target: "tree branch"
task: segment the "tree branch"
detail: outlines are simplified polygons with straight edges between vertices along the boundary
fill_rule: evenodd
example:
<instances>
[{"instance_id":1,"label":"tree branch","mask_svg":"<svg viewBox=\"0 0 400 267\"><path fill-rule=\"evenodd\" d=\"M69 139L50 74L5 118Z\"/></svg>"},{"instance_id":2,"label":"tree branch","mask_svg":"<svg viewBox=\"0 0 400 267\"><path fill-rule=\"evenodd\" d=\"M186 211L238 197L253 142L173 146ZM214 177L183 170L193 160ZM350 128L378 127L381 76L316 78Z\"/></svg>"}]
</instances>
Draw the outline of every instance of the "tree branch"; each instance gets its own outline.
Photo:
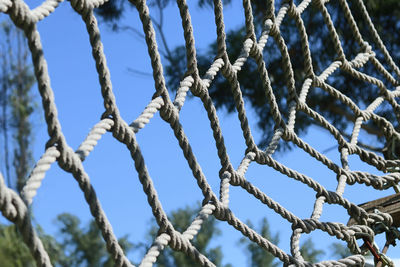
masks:
<instances>
[{"instance_id":1,"label":"tree branch","mask_svg":"<svg viewBox=\"0 0 400 267\"><path fill-rule=\"evenodd\" d=\"M325 109L333 114L337 114L343 117L352 122L355 122L357 118L352 114L346 111L337 105L332 104L330 105L325 106ZM361 128L371 135L374 135L378 137L382 137L383 136L383 132L378 128L372 127L364 123L361 126ZM322 105L321 108L323 108Z\"/></svg>"},{"instance_id":2,"label":"tree branch","mask_svg":"<svg viewBox=\"0 0 400 267\"><path fill-rule=\"evenodd\" d=\"M142 32L131 26L123 25L125 26L120 26L116 24L113 24L112 29L116 31L129 31L133 33L136 38L136 39L141 41L145 40L145 36Z\"/></svg>"},{"instance_id":3,"label":"tree branch","mask_svg":"<svg viewBox=\"0 0 400 267\"><path fill-rule=\"evenodd\" d=\"M152 77L152 73L148 72L141 71L136 69L133 69L128 67L127 70L133 74L139 75L141 76Z\"/></svg>"},{"instance_id":4,"label":"tree branch","mask_svg":"<svg viewBox=\"0 0 400 267\"><path fill-rule=\"evenodd\" d=\"M169 62L172 58L172 54L167 41L164 31L163 27L164 19L163 21L164 15L164 10L163 8L160 0L157 0L156 3L157 3L157 7L159 11L159 21L153 19L155 27L156 27L158 32L160 35L163 46L164 50L165 48L165 53L163 53L163 55Z\"/></svg>"},{"instance_id":5,"label":"tree branch","mask_svg":"<svg viewBox=\"0 0 400 267\"><path fill-rule=\"evenodd\" d=\"M383 147L377 147L366 144L360 141L357 141L357 145L365 149L378 153L382 153L382 151ZM334 149L338 147L338 146L336 143L335 145L328 148L322 151L322 155L323 154L327 153ZM351 135L346 133L341 132L342 135L349 140L351 139ZM317 126L321 127L320 125Z\"/></svg>"},{"instance_id":6,"label":"tree branch","mask_svg":"<svg viewBox=\"0 0 400 267\"><path fill-rule=\"evenodd\" d=\"M11 31L10 25L4 24L3 23L2 28L6 37L6 43L3 49L2 58L2 75L1 79L2 87L2 96L1 100L2 100L1 104L2 108L2 127L4 142L4 150L5 174L8 187L12 188L13 186L11 182L9 151L10 153L9 143L8 112L9 85L10 75L9 71L11 67L10 66L10 62L12 56L12 52L11 48L12 46L10 37Z\"/></svg>"}]
</instances>

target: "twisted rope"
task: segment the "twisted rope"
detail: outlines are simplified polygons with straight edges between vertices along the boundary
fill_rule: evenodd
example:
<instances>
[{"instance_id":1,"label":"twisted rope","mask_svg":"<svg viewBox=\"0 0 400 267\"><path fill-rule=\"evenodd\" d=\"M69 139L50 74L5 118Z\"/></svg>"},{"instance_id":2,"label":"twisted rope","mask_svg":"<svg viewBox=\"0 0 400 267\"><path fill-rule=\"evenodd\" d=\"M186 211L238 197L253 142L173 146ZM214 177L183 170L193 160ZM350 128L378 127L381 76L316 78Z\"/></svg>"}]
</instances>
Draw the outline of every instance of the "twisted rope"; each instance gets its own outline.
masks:
<instances>
[{"instance_id":1,"label":"twisted rope","mask_svg":"<svg viewBox=\"0 0 400 267\"><path fill-rule=\"evenodd\" d=\"M49 138L44 153L29 176L20 196L6 186L0 174L0 209L4 217L16 224L39 266L51 266L47 253L32 227L27 205L31 205L36 194L51 165L56 161L64 171L71 173L78 183L105 241L116 266L132 266L119 245L82 163L99 142L101 136L109 132L129 150L145 194L159 228L159 233L139 266L152 266L163 249L167 246L191 256L202 266L215 266L190 243L196 237L204 222L210 216L227 223L279 259L287 266L363 266L365 262L362 256L363 250L357 243L357 239L365 238L373 243L374 233L370 227L379 221L391 226L392 218L387 214L370 214L342 196L347 185L363 184L378 190L384 190L400 182L400 173L379 175L350 170L348 155L357 154L361 160L382 171L399 164L399 160L388 160L359 146L358 142L361 126L371 120L379 126L387 138L400 138L392 123L374 112L385 102L389 103L400 121L400 106L394 98L400 97L400 70L382 42L361 0L356 2L376 46L384 55L385 63L380 62L370 44L365 41L345 0L339 0L341 9L353 35L362 50L353 59L347 59L327 7L327 1L319 0L313 1L323 18L338 57L318 75L314 70L308 38L302 15L312 1L304 0L297 6L291 1L285 2L276 13L273 1L267 1L265 18L261 35L256 36L251 0L243 0L246 33L244 39L241 53L232 63L228 56L222 0L214 0L214 11L217 39L216 57L204 76L200 77L197 63L195 43L189 8L185 0L176 0L181 17L186 49L187 70L173 100L167 90L160 56L148 6L145 0L130 0L137 9L142 25L151 62L155 87L154 96L138 118L129 124L120 117L99 31L93 9L104 4L105 0L71 0L71 6L82 18L87 30L104 102L104 111L101 118L75 152L67 143L62 131L37 26L38 22L47 18L63 0L47 0L32 10L21 0L0 0L0 12L7 13L16 26L24 31L28 42L43 107ZM164 211L135 135L148 124L157 112L172 129L195 180L203 196L203 204L197 216L183 233L176 231ZM179 114L189 94L200 99L208 116L220 162L220 187L219 196L213 191L196 158L179 118ZM250 164L268 165L279 172L313 189L317 193L311 218L301 219L249 182L245 175ZM239 186L282 217L292 225L291 248L289 254L239 220L229 208L230 186ZM248 120L238 75L249 58L255 61L274 123L273 135L268 145L264 148L257 147ZM219 72L229 82L246 146L245 156L237 168L233 167L228 155L215 107L208 90ZM285 166L272 157L280 142L291 142L327 167L337 175L337 187L335 192L328 190L314 179ZM313 263L305 262L300 252L300 239L302 234L308 234L317 229L322 230L329 235L346 242L354 255L343 259ZM348 107L356 116L350 142L319 113L308 106L307 97L312 87L319 87ZM339 145L341 167L303 140L295 132L297 111L304 113L330 132ZM377 86L379 96L363 110L339 89L330 85L326 80L339 69L355 78ZM279 49L288 93L285 97L288 103L288 118L286 122L277 102L264 58L264 50L270 35ZM280 31L281 24L286 17L294 21L299 34L306 76L298 94L295 87L295 78L287 45ZM350 227L334 222L320 222L324 203L339 205L352 217L356 219L357 224ZM370 61L376 69L390 84L392 91L381 80L360 71ZM388 65L392 70L386 70L384 64Z\"/></svg>"}]
</instances>

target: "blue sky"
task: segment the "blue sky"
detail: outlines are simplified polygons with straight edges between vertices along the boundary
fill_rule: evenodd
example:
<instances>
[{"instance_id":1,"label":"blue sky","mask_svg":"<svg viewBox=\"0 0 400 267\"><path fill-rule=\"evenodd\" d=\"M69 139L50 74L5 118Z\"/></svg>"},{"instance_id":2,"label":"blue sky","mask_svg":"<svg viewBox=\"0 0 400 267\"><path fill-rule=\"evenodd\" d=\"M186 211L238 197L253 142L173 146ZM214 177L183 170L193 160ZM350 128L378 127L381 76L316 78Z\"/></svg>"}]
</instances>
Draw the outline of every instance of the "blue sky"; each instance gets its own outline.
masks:
<instances>
[{"instance_id":1,"label":"blue sky","mask_svg":"<svg viewBox=\"0 0 400 267\"><path fill-rule=\"evenodd\" d=\"M97 75L85 26L79 15L72 10L69 2L62 2L56 11L38 25L43 45L62 129L70 146L76 149L97 122L104 110ZM108 133L102 139L83 164L117 236L128 234L133 242L146 242L150 245L151 241L145 238L152 215L128 150ZM169 125L156 115L147 126L136 135L162 205L167 212L190 205L202 200L202 196ZM114 33L100 23L102 39L117 103L123 118L129 123L137 118L149 102L155 90L152 77L133 75L126 69L132 68L151 73L151 67L145 43L126 32ZM55 234L57 228L54 224L55 217L62 212L69 212L79 217L85 223L92 217L78 185L71 175L64 172L57 165L53 164L35 198L33 206L36 221L49 233ZM182 109L180 119L195 154L209 183L216 193L219 189L219 161L207 115L199 99L189 98ZM267 166L252 164L245 176L268 195L301 218L308 218L311 214L316 194L306 186L282 175ZM272 231L280 233L280 247L289 253L290 224L239 188L231 188L230 206L233 211L241 221L251 220L256 226L264 216L270 221ZM329 190L335 191L336 175L304 152L296 150L279 154L275 157L282 163L317 180ZM238 166L246 148L237 115L218 110L218 114L229 155L234 167ZM197 49L203 49L216 38L213 13L211 9L198 10L191 0L189 6L191 12ZM246 257L238 243L241 235L226 223L218 223L223 233L213 244L223 246L225 261L237 266L246 266ZM165 29L171 48L184 43L180 19L177 7L173 5L167 8L165 15ZM355 185L346 189L344 196L358 204L388 195L394 192L377 192L364 186ZM324 129L313 127L304 139L321 152L333 146L335 141ZM34 156L36 162L43 152L48 136L42 114L36 114L35 127ZM243 8L235 2L233 6L225 8L226 29L235 29L244 22ZM325 205L321 220L347 222L347 212L338 206ZM318 247L328 251L325 259L329 258L329 245L337 240L317 231L310 235ZM350 156L350 169L377 172L358 160L357 156ZM247 105L250 124L256 141L260 140L261 135L256 126L256 115ZM123 21L136 28L142 28L136 11L132 11ZM339 163L339 153L334 149L326 154L333 161ZM388 254L392 257L399 253L399 248L391 247ZM28 3L32 8L40 3L32 0ZM137 261L139 253L132 253L131 258ZM378 239L379 245L383 244L382 239ZM303 234L302 241L308 238Z\"/></svg>"}]
</instances>

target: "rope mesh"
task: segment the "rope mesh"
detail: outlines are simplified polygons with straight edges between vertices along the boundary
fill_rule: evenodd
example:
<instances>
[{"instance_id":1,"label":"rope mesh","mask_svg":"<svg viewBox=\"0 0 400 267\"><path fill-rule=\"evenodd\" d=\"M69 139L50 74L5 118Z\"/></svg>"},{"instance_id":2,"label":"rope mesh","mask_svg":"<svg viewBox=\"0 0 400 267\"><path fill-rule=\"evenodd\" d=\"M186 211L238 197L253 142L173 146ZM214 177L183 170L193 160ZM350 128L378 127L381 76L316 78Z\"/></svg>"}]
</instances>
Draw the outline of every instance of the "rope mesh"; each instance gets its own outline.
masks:
<instances>
[{"instance_id":1,"label":"rope mesh","mask_svg":"<svg viewBox=\"0 0 400 267\"><path fill-rule=\"evenodd\" d=\"M225 37L222 0L214 0L214 9L217 37L218 54L205 75L201 78L197 66L191 17L185 0L177 0L183 27L187 59L187 70L174 99L170 97L163 74L163 70L148 7L144 0L130 0L139 12L151 62L156 90L152 100L137 119L130 124L122 119L116 104L99 30L93 9L103 4L105 0L70 0L73 9L80 14L86 25L99 78L105 109L100 121L96 124L75 152L68 144L61 129L39 33L36 24L52 13L62 0L47 0L40 6L32 10L21 0L0 0L0 11L8 14L14 23L25 32L31 53L48 129L49 139L44 153L31 173L20 196L6 186L0 175L0 206L3 216L15 223L39 266L51 266L49 258L32 225L28 210L47 171L55 161L64 171L71 173L78 183L90 208L91 213L101 231L109 252L114 259L116 266L132 266L118 243L111 226L102 208L82 163L94 148L103 134L109 132L130 151L140 181L159 228L159 234L143 259L140 266L152 266L160 253L166 246L185 253L198 261L200 266L215 266L212 262L198 251L190 241L196 236L204 220L211 216L228 223L243 235L272 254L286 265L313 266L301 257L299 241L302 233L309 233L317 229L346 242L354 255L343 259L315 263L314 266L351 266L364 265L363 248L358 245L357 239L374 240L373 224L380 222L391 225L393 220L388 213L370 214L342 196L347 184L361 183L382 191L399 182L400 173L392 173L379 176L370 173L350 170L348 162L349 155L357 155L361 160L382 171L399 164L399 160L388 160L357 145L361 125L371 120L381 128L387 138L400 138L399 134L388 120L373 112L386 101L396 113L400 114L400 106L394 98L400 97L400 83L390 73L400 77L400 71L378 35L362 1L355 0L376 46L384 56L385 64L390 68L390 72L385 69L370 45L362 37L346 0L339 0L344 15L356 40L363 50L352 59L346 59L339 37L323 0L315 0L314 3L323 17L338 57L320 74L314 73L308 38L301 16L312 0L304 0L297 6L292 2L285 2L276 14L273 1L266 1L267 13L262 34L257 38L254 28L251 1L243 0L246 29L246 36L240 56L233 63L229 60ZM172 128L199 188L203 195L202 208L189 227L182 233L175 230L162 207L135 136L151 119L157 112ZM220 161L220 192L213 192L196 159L179 119L179 114L189 91L201 100L208 115ZM239 220L229 208L229 186L241 187L292 224L291 253L286 252ZM264 193L246 179L246 172L250 164L268 165L280 173L305 184L317 193L313 212L310 218L301 219ZM275 125L273 137L265 150L257 146L251 133L237 75L250 57L256 62ZM230 84L247 149L244 157L237 169L233 167L227 153L215 107L208 93L208 89L219 72ZM272 156L280 142L291 142L322 163L338 176L336 192L329 191L312 178L287 167L275 160ZM307 105L307 94L312 87L319 87L349 107L356 118L350 142L327 120ZM332 134L339 146L341 165L336 164L304 141L294 132L297 111L304 112ZM281 54L288 90L289 116L286 122L278 107L263 57L263 50L270 36L275 40ZM363 110L347 96L327 83L327 78L340 69L355 78L377 86L380 95ZM280 31L280 25L287 16L296 23L302 46L306 76L299 95L296 91L293 70L287 47ZM341 205L357 223L351 227L340 223L319 221L325 203ZM371 62L385 79L390 82L392 88L387 88L382 81L359 71L367 62Z\"/></svg>"}]
</instances>

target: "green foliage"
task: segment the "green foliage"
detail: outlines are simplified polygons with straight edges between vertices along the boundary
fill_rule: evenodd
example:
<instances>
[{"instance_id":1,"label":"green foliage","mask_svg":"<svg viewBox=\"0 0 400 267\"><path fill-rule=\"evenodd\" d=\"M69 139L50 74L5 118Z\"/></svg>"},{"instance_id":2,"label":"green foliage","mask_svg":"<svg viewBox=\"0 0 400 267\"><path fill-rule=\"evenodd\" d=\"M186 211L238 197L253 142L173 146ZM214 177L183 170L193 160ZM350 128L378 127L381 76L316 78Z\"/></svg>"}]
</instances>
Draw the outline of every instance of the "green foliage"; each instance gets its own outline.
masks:
<instances>
[{"instance_id":1,"label":"green foliage","mask_svg":"<svg viewBox=\"0 0 400 267\"><path fill-rule=\"evenodd\" d=\"M281 265L281 263L276 261L276 258L270 253L266 251L258 245L244 237L240 238L240 244L245 245L245 251L248 256L248 266L267 267L276 267ZM320 249L316 249L311 237L302 244L300 250L301 254L306 261L313 263L320 261L320 257L326 253ZM258 233L271 242L277 246L279 242L279 233L272 234L270 230L270 226L267 219L263 218L260 224L259 229L255 229ZM248 221L247 223L250 227L254 229L252 223Z\"/></svg>"},{"instance_id":2,"label":"green foliage","mask_svg":"<svg viewBox=\"0 0 400 267\"><path fill-rule=\"evenodd\" d=\"M198 234L191 242L197 249L201 253L213 262L217 266L223 266L222 261L223 255L220 246L210 247L210 242L220 235L220 231L217 226L217 220L211 215L203 224ZM174 267L176 266L185 267L197 266L198 264L196 261L182 252L174 251L168 247L162 251L157 259L156 267ZM185 231L197 214L200 208L196 207L188 206L172 212L169 216L169 218L175 229L180 232ZM157 236L158 229L154 222L148 234L152 241ZM137 247L145 247L145 244L136 244ZM227 267L231 265L224 265Z\"/></svg>"},{"instance_id":3,"label":"green foliage","mask_svg":"<svg viewBox=\"0 0 400 267\"><path fill-rule=\"evenodd\" d=\"M244 100L249 103L256 113L258 126L264 132L260 145L264 146L271 136L274 123L270 112L264 112L270 109L257 65L250 57L238 75ZM337 58L333 43L321 15L315 6L311 5L302 15L309 40L312 55L314 72L318 74ZM375 24L380 25L378 29L389 48L393 55L399 57L400 24L396 22L400 19L399 11L394 14L389 10L398 10L400 6L400 1L372 1L367 1L367 6L370 11ZM355 118L353 112L341 102L320 88L315 87L310 89L307 99L307 105L325 117L346 136L349 135L347 127ZM282 59L281 54L274 40L270 36L264 55L269 75L279 108L285 119L288 119L288 80L282 66ZM342 71L338 71L327 81L362 107L372 102L379 94L378 87L365 83ZM281 32L287 46L294 72L297 91L301 88L302 82L307 78L304 69L304 57L298 31L292 18L287 17L283 22ZM330 13L342 42L343 47L349 61L361 50L360 44L356 42L345 18L342 14L343 10L336 0L327 4ZM235 106L231 90L232 86L222 75L218 75L208 90L217 108L224 108L229 112L234 112ZM171 60L167 59L166 72L169 88L175 90L186 73L186 62L182 62L185 54L185 47L177 47L171 52L174 56ZM237 59L246 36L244 26L227 32L226 36L227 50L231 60ZM204 74L206 69L211 65L213 59L217 52L216 43L212 43L205 52L197 54L199 71ZM263 0L252 0L256 33L260 34L267 5ZM295 131L300 134L305 134L310 125L320 125L300 111L297 116ZM380 128L371 121L362 127L368 132L376 136L382 141L383 133ZM393 87L376 70L372 64L367 64L361 71L382 79L388 88ZM377 113L390 119L397 126L391 106L386 106ZM363 21L357 5L350 2L351 7L357 21ZM366 36L371 37L367 32L365 24L360 23L359 27ZM378 58L382 60L382 56L378 50Z\"/></svg>"},{"instance_id":4,"label":"green foliage","mask_svg":"<svg viewBox=\"0 0 400 267\"><path fill-rule=\"evenodd\" d=\"M80 226L80 220L76 216L66 213L58 215L56 221L59 227L60 240L59 243L66 256L60 260L60 266L73 266L80 267L78 266L93 267L109 267L114 266L114 262L110 257L107 251L105 242L102 238L100 229L99 229L94 221L91 221L87 226L83 227ZM132 248L132 244L128 241L128 237L124 236L118 240L118 241L125 252L128 252Z\"/></svg>"},{"instance_id":5,"label":"green foliage","mask_svg":"<svg viewBox=\"0 0 400 267\"><path fill-rule=\"evenodd\" d=\"M337 256L339 258L344 258L352 255L349 249L341 243L339 242L335 242L331 244L330 249L332 253L333 256Z\"/></svg>"},{"instance_id":6,"label":"green foliage","mask_svg":"<svg viewBox=\"0 0 400 267\"><path fill-rule=\"evenodd\" d=\"M31 90L35 82L34 76L28 58L29 54L23 33L9 22L2 22L0 34L3 38L0 44L0 87L1 91L0 98L1 112L0 121L4 144L2 148L4 157L1 159L4 164L6 170L5 174L8 186L14 188L19 193L22 189L32 164L32 150L33 138L31 116L37 107L34 101ZM57 218L60 227L61 241L59 242L52 237L46 234L40 226L35 227L39 236L54 266L67 266L110 267L115 265L107 252L105 244L101 236L101 232L93 221L86 227L81 228L79 219L71 214L61 214ZM8 226L0 224L0 267L25 267L36 266L29 250L14 225ZM128 251L132 246L125 235L119 241L123 249ZM12 165L15 175L11 175L10 154L12 158ZM9 143L9 136L12 136L13 143Z\"/></svg>"},{"instance_id":7,"label":"green foliage","mask_svg":"<svg viewBox=\"0 0 400 267\"><path fill-rule=\"evenodd\" d=\"M33 258L29 249L25 244L22 238L15 225L4 225L0 224L0 262L2 267L35 267L36 264ZM38 236L42 241L45 248L48 251L52 264L55 265L63 259L64 255L59 244L58 244L54 238L44 233L40 227L37 227Z\"/></svg>"},{"instance_id":8,"label":"green foliage","mask_svg":"<svg viewBox=\"0 0 400 267\"><path fill-rule=\"evenodd\" d=\"M15 225L8 226L4 225L0 225L0 258L1 266L8 267L34 267L35 263L33 257L32 257L28 248L23 241L21 236L17 231Z\"/></svg>"},{"instance_id":9,"label":"green foliage","mask_svg":"<svg viewBox=\"0 0 400 267\"><path fill-rule=\"evenodd\" d=\"M266 251L255 243L251 241L244 237L240 238L240 244L244 245L247 256L248 254L249 262L248 266L261 267L276 267L281 265L275 261L275 257L270 253ZM279 242L279 234L277 233L273 235L271 233L269 224L266 218L263 218L260 224L260 227L257 232L265 238L277 245ZM253 228L252 222L248 221L247 223L249 227Z\"/></svg>"},{"instance_id":10,"label":"green foliage","mask_svg":"<svg viewBox=\"0 0 400 267\"><path fill-rule=\"evenodd\" d=\"M107 1L101 6L95 10L96 14L100 16L106 23L108 23L116 29L118 21L121 20L128 11L133 5L127 1L119 0L115 0L113 1ZM171 4L173 4L176 2L173 0L150 0L146 3L151 7L156 6L162 8L162 9ZM213 7L213 0L198 0L198 7L202 8L205 7ZM228 5L232 0L224 0L223 2Z\"/></svg>"},{"instance_id":11,"label":"green foliage","mask_svg":"<svg viewBox=\"0 0 400 267\"><path fill-rule=\"evenodd\" d=\"M114 261L107 252L105 243L101 237L101 233L94 221L91 221L86 227L81 227L79 219L75 216L70 214L65 213L56 217L60 235L58 240L51 236L46 234L40 226L36 227L37 233L50 257L53 266L66 267L78 267L82 266L89 267L114 267ZM20 234L14 225L4 225L0 224L0 262L2 267L35 267L36 265L28 247L25 244ZM124 236L118 240L123 250L127 252L134 246L128 241L128 237Z\"/></svg>"},{"instance_id":12,"label":"green foliage","mask_svg":"<svg viewBox=\"0 0 400 267\"><path fill-rule=\"evenodd\" d=\"M28 58L29 56L27 45L24 41L23 33L8 22L3 22L1 29L1 35L5 41L1 43L0 58L0 62L2 70L0 77L1 90L0 103L2 107L1 122L1 129L4 139L4 151L5 158L3 159L6 169L7 184L20 192L24 184L29 171L32 166L32 129L31 116L36 107L32 95L31 89L35 82L31 65ZM13 139L12 160L15 173L15 183L11 182L9 161L10 147L8 138L11 133Z\"/></svg>"},{"instance_id":13,"label":"green foliage","mask_svg":"<svg viewBox=\"0 0 400 267\"><path fill-rule=\"evenodd\" d=\"M264 146L268 143L275 125L270 112L270 108L257 65L253 59L249 58L238 74L238 78L244 99L250 105L257 115L256 121L263 134L259 145ZM323 18L316 5L311 4L301 16L304 22L310 47L314 72L318 75L336 59L338 55ZM398 21L400 17L400 1L394 0L387 1L367 0L365 4L371 16L373 22L391 54L397 59L400 55L400 25ZM348 125L355 120L355 114L351 109L321 88L315 87L310 89L306 102L308 106L326 118L332 124L347 138L350 134ZM288 80L285 72L282 67L282 57L275 40L271 36L264 52L264 58L279 108L284 118L288 120ZM369 104L380 95L379 90L376 86L362 81L344 71L338 70L326 81L346 95L362 108ZM185 48L181 45L170 50L161 22L153 18L157 34L161 35L162 43L160 50L165 60L165 70L168 86L171 90L176 90L186 73L186 56ZM282 24L281 33L287 46L294 72L296 90L299 92L307 76L299 33L293 19L288 14ZM363 51L362 44L357 43L350 28L349 23L343 14L343 8L338 1L332 1L326 4L347 58L350 61L358 52ZM232 91L232 87L224 76L219 73L209 89L209 93L217 108L221 108L234 113L235 107ZM228 55L231 61L237 59L246 38L245 26L226 32L226 42ZM111 5L105 5L99 9L98 14L108 23L115 26L129 9L121 7L127 2L113 1ZM378 59L383 63L383 54L375 47L373 38L361 13L356 0L348 2L361 33L373 47ZM386 141L382 129L370 120L362 126L365 131L377 138L371 147L371 140L364 144L361 139L359 145L379 152ZM261 34L269 3L262 0L252 0L255 30L258 38ZM215 41L207 49L199 50L197 55L199 72L203 74L211 64L217 52ZM319 126L319 123L302 112L297 112L295 131L299 134L306 134L308 129L312 125ZM392 84L379 73L373 64L367 63L360 71L383 80L386 88L393 88ZM376 113L390 120L396 127L399 127L391 105L384 105ZM162 14L163 9L174 1L168 0L152 0L149 5L155 8L156 13ZM206 0L197 0L199 8L212 6L212 1ZM274 3L279 8L283 1L278 0ZM396 77L391 69L384 63L385 68ZM229 6L232 1L224 1L225 6ZM289 148L290 143L280 148ZM124 27L113 27L119 29Z\"/></svg>"},{"instance_id":14,"label":"green foliage","mask_svg":"<svg viewBox=\"0 0 400 267\"><path fill-rule=\"evenodd\" d=\"M309 238L301 245L300 252L304 260L308 261L309 262L315 263L319 261L320 261L320 256L322 256L326 253L322 250L318 249L316 249L314 244L311 238Z\"/></svg>"}]
</instances>

